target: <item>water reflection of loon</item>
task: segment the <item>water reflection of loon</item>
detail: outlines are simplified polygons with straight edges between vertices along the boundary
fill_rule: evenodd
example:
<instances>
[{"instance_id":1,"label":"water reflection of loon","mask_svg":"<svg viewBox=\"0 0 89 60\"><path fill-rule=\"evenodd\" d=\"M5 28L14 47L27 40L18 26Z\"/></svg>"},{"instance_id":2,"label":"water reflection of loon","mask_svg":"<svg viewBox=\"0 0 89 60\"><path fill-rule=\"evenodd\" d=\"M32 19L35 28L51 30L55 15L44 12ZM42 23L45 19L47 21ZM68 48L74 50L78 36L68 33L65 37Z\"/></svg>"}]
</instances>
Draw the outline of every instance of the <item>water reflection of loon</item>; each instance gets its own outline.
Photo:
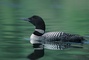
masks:
<instances>
[{"instance_id":1,"label":"water reflection of loon","mask_svg":"<svg viewBox=\"0 0 89 60\"><path fill-rule=\"evenodd\" d=\"M46 32L45 34L45 23L41 17L34 15L36 16L33 16L29 18L23 18L23 20L28 21L34 25L35 26L35 30L31 36L30 39L31 44L33 44L34 52L28 56L29 59L34 60L39 58L43 56L44 54L44 48L56 50L62 50L66 48L69 48L73 42L74 43L75 43L83 45L84 40L85 41L84 37L80 36L81 35L67 33L63 32Z\"/></svg>"}]
</instances>

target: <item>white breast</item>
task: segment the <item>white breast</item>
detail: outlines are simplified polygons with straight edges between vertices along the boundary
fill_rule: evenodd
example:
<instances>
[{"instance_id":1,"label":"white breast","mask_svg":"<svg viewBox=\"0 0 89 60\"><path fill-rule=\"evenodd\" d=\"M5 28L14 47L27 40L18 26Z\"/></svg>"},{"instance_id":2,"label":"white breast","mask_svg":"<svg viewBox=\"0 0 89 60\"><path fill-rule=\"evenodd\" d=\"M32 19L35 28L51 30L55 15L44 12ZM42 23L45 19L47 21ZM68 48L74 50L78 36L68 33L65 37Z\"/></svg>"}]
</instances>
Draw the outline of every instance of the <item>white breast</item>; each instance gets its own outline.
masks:
<instances>
[{"instance_id":1,"label":"white breast","mask_svg":"<svg viewBox=\"0 0 89 60\"><path fill-rule=\"evenodd\" d=\"M37 43L41 43L41 42L43 38L42 36L38 36L33 34L30 36L30 43L33 44Z\"/></svg>"}]
</instances>

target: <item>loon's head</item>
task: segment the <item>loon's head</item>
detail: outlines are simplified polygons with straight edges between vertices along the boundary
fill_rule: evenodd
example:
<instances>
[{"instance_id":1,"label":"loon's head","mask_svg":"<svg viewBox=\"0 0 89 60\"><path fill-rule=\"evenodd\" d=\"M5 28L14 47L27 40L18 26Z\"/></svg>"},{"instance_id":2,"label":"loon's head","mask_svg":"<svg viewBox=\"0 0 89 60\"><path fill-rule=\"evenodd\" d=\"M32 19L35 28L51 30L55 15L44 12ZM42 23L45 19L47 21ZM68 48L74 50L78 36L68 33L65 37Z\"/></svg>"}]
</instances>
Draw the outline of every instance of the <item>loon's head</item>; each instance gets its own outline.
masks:
<instances>
[{"instance_id":1,"label":"loon's head","mask_svg":"<svg viewBox=\"0 0 89 60\"><path fill-rule=\"evenodd\" d=\"M36 28L36 29L40 29L45 30L45 23L42 18L36 15L33 16L29 18L25 18L22 20L28 21L33 24Z\"/></svg>"}]
</instances>

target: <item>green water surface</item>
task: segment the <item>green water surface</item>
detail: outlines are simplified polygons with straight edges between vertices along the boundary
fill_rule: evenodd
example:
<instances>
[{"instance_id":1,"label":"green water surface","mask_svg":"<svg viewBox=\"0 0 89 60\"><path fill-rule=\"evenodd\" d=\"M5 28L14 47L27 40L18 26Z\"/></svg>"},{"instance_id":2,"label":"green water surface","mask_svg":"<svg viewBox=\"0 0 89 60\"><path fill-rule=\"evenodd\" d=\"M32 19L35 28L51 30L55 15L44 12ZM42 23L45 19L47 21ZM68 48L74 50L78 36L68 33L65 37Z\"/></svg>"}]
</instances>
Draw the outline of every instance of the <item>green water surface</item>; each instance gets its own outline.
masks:
<instances>
[{"instance_id":1,"label":"green water surface","mask_svg":"<svg viewBox=\"0 0 89 60\"><path fill-rule=\"evenodd\" d=\"M34 30L34 26L28 22L24 21L23 21L19 18L26 17L31 17L33 15L37 15L41 16L44 20L46 24L46 31L61 31L71 33L78 34L84 36L89 36L89 0L0 0L0 60L29 60L26 58L28 54L32 53L33 51L32 45L26 40L23 38L29 38L32 33ZM53 50L49 50L45 49L45 56L38 60L89 60L89 44L85 44L84 47L85 48L76 48L78 49L72 48L67 49L60 51L62 50L56 50L58 51Z\"/></svg>"}]
</instances>

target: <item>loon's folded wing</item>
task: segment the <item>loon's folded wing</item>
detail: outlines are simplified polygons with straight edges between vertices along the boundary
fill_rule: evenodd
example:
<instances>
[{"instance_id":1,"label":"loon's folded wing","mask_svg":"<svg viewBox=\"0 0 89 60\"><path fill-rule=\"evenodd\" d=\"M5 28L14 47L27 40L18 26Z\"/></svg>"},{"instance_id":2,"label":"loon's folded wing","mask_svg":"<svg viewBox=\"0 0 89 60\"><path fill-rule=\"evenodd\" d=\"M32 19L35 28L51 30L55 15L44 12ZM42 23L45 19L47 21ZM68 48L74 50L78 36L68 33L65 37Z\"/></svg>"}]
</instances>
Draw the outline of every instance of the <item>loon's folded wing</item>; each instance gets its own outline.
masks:
<instances>
[{"instance_id":1,"label":"loon's folded wing","mask_svg":"<svg viewBox=\"0 0 89 60\"><path fill-rule=\"evenodd\" d=\"M68 48L73 47L75 47L70 45L72 44L76 44L74 45L79 44L83 45L82 44L84 39L83 37L78 35L72 34L61 32L49 32L45 33L44 35L42 35L44 38L45 39L41 42L43 43L45 48L47 49L58 50L62 50Z\"/></svg>"}]
</instances>

